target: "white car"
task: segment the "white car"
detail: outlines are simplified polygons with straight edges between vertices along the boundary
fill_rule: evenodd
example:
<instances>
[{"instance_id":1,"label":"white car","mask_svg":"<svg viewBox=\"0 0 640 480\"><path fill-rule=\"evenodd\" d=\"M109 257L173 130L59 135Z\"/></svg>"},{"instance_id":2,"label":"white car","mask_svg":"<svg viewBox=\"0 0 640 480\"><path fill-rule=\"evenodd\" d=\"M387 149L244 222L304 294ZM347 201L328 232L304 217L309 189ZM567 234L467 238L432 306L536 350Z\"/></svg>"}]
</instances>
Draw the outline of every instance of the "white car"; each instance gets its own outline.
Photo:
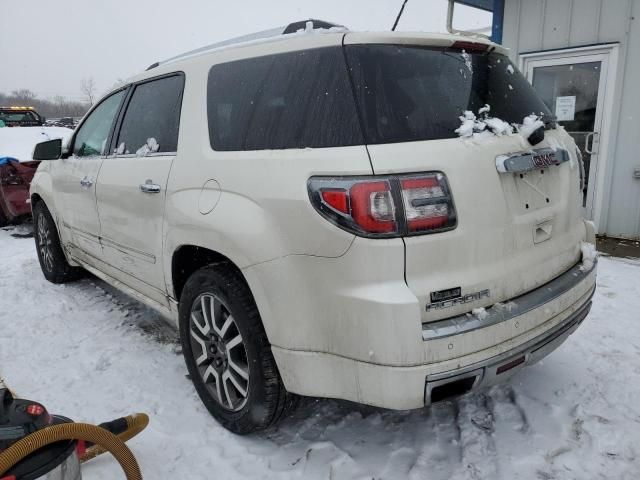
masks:
<instances>
[{"instance_id":1,"label":"white car","mask_svg":"<svg viewBox=\"0 0 640 480\"><path fill-rule=\"evenodd\" d=\"M581 219L581 161L574 143L499 46L483 39L437 34L358 33L335 27L322 29L309 25L301 31L202 49L155 65L105 96L83 119L67 146L56 140L38 145L35 154L42 162L30 188L38 254L45 277L56 284L74 279L83 268L165 314L179 325L184 355L195 388L210 412L229 430L243 434L273 425L300 395L338 398L391 409L413 409L503 380L552 351L573 332L589 312L595 287L594 227Z\"/></svg>"}]
</instances>

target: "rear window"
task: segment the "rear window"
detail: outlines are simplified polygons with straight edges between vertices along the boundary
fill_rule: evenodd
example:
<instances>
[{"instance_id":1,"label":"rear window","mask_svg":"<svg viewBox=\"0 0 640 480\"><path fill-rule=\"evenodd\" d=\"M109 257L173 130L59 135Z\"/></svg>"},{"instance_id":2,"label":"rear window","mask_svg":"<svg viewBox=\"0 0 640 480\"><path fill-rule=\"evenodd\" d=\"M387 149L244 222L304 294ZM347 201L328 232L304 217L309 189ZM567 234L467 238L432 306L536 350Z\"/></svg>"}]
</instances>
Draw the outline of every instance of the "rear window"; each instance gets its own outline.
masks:
<instances>
[{"instance_id":1,"label":"rear window","mask_svg":"<svg viewBox=\"0 0 640 480\"><path fill-rule=\"evenodd\" d=\"M550 112L525 78L504 55L480 52L464 53L458 50L392 45L354 45L345 47L349 67L354 81L357 101L362 117L366 143L373 144L452 138L459 136L454 132L460 125L459 117L466 109L476 112L486 104L491 106L491 115L510 123L523 123L523 118L533 113L551 116Z\"/></svg>"},{"instance_id":2,"label":"rear window","mask_svg":"<svg viewBox=\"0 0 640 480\"><path fill-rule=\"evenodd\" d=\"M211 146L214 150L225 151L332 147L362 144L363 141L343 54L340 47L330 47L266 56L216 65L211 68L208 80L208 122Z\"/></svg>"}]
</instances>

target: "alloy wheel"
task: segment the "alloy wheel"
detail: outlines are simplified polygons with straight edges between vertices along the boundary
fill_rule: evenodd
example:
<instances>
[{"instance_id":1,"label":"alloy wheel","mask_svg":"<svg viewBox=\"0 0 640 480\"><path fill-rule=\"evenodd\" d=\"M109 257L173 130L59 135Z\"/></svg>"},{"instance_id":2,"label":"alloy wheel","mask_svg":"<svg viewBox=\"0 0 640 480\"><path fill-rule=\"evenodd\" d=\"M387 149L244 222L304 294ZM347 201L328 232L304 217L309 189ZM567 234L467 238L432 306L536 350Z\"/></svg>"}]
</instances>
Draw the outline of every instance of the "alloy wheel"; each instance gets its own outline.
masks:
<instances>
[{"instance_id":1,"label":"alloy wheel","mask_svg":"<svg viewBox=\"0 0 640 480\"><path fill-rule=\"evenodd\" d=\"M192 353L199 373L206 387L218 403L224 408L231 411L237 411L242 409L246 403L249 390L249 369L246 348L239 330L232 315L227 307L219 298L212 294L205 293L196 298L191 308L189 328L190 332Z\"/></svg>"},{"instance_id":2,"label":"alloy wheel","mask_svg":"<svg viewBox=\"0 0 640 480\"><path fill-rule=\"evenodd\" d=\"M37 231L38 243L38 247L40 251L43 264L45 268L48 272L52 272L54 267L53 263L52 244L51 234L49 226L45 216L41 214L38 217Z\"/></svg>"}]
</instances>

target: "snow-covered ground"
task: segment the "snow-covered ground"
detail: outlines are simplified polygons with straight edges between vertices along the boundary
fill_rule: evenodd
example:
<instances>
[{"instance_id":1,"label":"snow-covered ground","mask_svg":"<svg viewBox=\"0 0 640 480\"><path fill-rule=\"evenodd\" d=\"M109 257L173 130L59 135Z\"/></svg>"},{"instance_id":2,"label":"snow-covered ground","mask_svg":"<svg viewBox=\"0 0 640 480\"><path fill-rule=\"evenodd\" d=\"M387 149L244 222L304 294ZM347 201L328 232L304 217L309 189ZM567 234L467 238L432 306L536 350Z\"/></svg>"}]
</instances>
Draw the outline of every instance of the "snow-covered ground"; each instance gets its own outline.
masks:
<instances>
[{"instance_id":1,"label":"snow-covered ground","mask_svg":"<svg viewBox=\"0 0 640 480\"><path fill-rule=\"evenodd\" d=\"M206 413L188 379L175 334L156 314L93 278L60 287L47 283L41 275L31 238L12 237L23 229L0 229L0 375L22 396L44 402L50 410L82 421L99 422L139 410L150 413L151 426L130 443L147 479L175 478L194 479L472 479L599 479L634 480L640 478L640 261L602 258L593 310L581 328L557 351L541 363L525 370L507 384L425 409L408 412L391 412L330 400L305 400L300 409L277 429L249 437L237 437L225 431ZM85 479L123 479L114 460L103 456L83 468Z\"/></svg>"}]
</instances>

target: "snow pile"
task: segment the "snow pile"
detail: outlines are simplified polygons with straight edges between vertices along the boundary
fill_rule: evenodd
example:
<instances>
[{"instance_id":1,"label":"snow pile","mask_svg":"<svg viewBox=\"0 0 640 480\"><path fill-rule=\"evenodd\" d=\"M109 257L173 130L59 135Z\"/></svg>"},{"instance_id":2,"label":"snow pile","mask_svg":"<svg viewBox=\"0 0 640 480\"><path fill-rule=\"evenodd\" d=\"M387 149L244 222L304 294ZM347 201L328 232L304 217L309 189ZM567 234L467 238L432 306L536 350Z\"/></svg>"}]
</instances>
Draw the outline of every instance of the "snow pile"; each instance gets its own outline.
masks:
<instances>
[{"instance_id":1,"label":"snow pile","mask_svg":"<svg viewBox=\"0 0 640 480\"><path fill-rule=\"evenodd\" d=\"M463 49L461 55L467 68L470 73L473 73L473 69L471 56Z\"/></svg>"},{"instance_id":2,"label":"snow pile","mask_svg":"<svg viewBox=\"0 0 640 480\"><path fill-rule=\"evenodd\" d=\"M0 129L0 157L10 157L15 158L21 161L31 161L33 158L33 152L35 147L38 143L59 138L62 139L64 144L68 141L73 133L73 130L63 127L6 127Z\"/></svg>"},{"instance_id":3,"label":"snow pile","mask_svg":"<svg viewBox=\"0 0 640 480\"><path fill-rule=\"evenodd\" d=\"M523 119L522 124L515 126L518 132L524 139L528 139L531 134L535 131L541 127L544 127L544 123L539 116L535 114L531 114Z\"/></svg>"},{"instance_id":4,"label":"snow pile","mask_svg":"<svg viewBox=\"0 0 640 480\"><path fill-rule=\"evenodd\" d=\"M513 133L513 127L508 123L498 118L489 116L490 109L490 105L486 105L479 109L477 117L472 111L467 110L459 118L461 122L461 126L454 131L461 137L477 139L493 135L497 136L510 135Z\"/></svg>"},{"instance_id":5,"label":"snow pile","mask_svg":"<svg viewBox=\"0 0 640 480\"><path fill-rule=\"evenodd\" d=\"M453 479L530 480L614 479L627 480L639 478L640 412L638 372L640 291L640 263L601 257L592 312L567 342L542 362L526 368L504 384L422 409L396 412L327 399L304 399L292 418L265 432L243 437L227 433L205 410L188 379L174 330L164 327L157 314L91 276L67 285L52 285L42 278L32 239L12 238L9 227L0 231L0 374L19 395L44 403L51 412L70 416L77 421L98 423L138 411L146 411L152 419L148 428L128 444L138 459L145 479L163 478L252 480ZM83 465L84 480L110 480L123 478L119 465L107 455Z\"/></svg>"},{"instance_id":6,"label":"snow pile","mask_svg":"<svg viewBox=\"0 0 640 480\"><path fill-rule=\"evenodd\" d=\"M483 320L489 315L485 308L481 307L480 308L476 308L472 309L472 315L479 319L479 320Z\"/></svg>"},{"instance_id":7,"label":"snow pile","mask_svg":"<svg viewBox=\"0 0 640 480\"><path fill-rule=\"evenodd\" d=\"M156 153L159 149L159 145L154 137L152 137L147 139L146 143L136 151L136 156L144 156L150 153Z\"/></svg>"},{"instance_id":8,"label":"snow pile","mask_svg":"<svg viewBox=\"0 0 640 480\"><path fill-rule=\"evenodd\" d=\"M592 268L597 257L597 251L595 245L591 243L587 242L581 242L582 262L580 269L582 271L588 271Z\"/></svg>"}]
</instances>

